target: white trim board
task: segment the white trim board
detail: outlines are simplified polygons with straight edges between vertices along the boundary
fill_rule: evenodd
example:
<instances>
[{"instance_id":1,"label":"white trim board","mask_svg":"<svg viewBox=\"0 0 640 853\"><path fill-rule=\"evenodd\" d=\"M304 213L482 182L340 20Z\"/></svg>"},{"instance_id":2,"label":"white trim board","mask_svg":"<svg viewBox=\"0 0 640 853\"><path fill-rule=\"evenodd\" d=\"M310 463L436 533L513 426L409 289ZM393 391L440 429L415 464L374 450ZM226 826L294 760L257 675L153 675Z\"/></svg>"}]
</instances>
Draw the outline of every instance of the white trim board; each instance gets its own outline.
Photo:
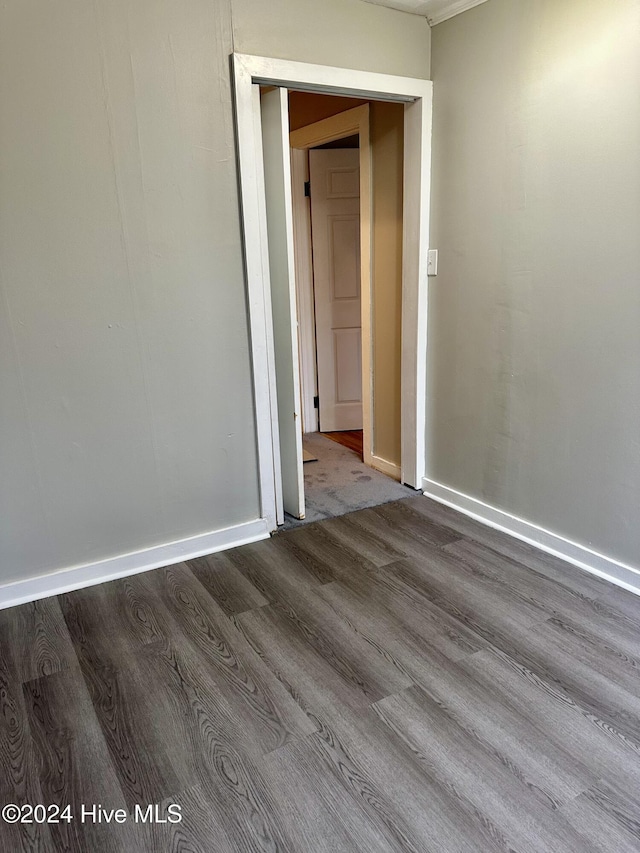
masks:
<instances>
[{"instance_id":1,"label":"white trim board","mask_svg":"<svg viewBox=\"0 0 640 853\"><path fill-rule=\"evenodd\" d=\"M640 569L632 567L599 553L539 526L483 502L435 481L424 477L422 485L424 495L450 507L492 528L499 530L536 547L586 571L609 581L640 596Z\"/></svg>"},{"instance_id":2,"label":"white trim board","mask_svg":"<svg viewBox=\"0 0 640 853\"><path fill-rule=\"evenodd\" d=\"M275 399L275 378L270 368L273 363L273 330L270 311L270 283L264 209L264 192L260 135L259 84L285 88L404 103L403 302L402 319L402 418L404 437L402 448L402 481L417 488L426 472L425 453L427 338L427 263L430 189L432 82L425 80L242 54L233 54L233 73L238 160L239 165L246 277L251 336L251 350L261 494L261 515L275 528L277 513L277 491L281 478L277 429L272 413Z\"/></svg>"},{"instance_id":3,"label":"white trim board","mask_svg":"<svg viewBox=\"0 0 640 853\"><path fill-rule=\"evenodd\" d=\"M314 64L268 57L233 53L233 62L235 75L250 77L250 82L260 85L282 87L292 90L338 94L366 99L404 102L408 103L423 97L431 92L431 82L423 79L399 76L332 66Z\"/></svg>"},{"instance_id":4,"label":"white trim board","mask_svg":"<svg viewBox=\"0 0 640 853\"><path fill-rule=\"evenodd\" d=\"M231 548L269 538L268 523L264 518L252 521L134 552L88 564L73 567L32 578L13 582L0 587L0 610L44 598L170 565Z\"/></svg>"},{"instance_id":5,"label":"white trim board","mask_svg":"<svg viewBox=\"0 0 640 853\"><path fill-rule=\"evenodd\" d=\"M296 270L295 277L299 333L298 340L301 382L302 424L304 434L318 431L318 414L314 401L317 391L315 321L315 312L313 288L311 227L309 199L305 195L305 184L309 179L308 154L306 150L291 148L293 220Z\"/></svg>"}]
</instances>

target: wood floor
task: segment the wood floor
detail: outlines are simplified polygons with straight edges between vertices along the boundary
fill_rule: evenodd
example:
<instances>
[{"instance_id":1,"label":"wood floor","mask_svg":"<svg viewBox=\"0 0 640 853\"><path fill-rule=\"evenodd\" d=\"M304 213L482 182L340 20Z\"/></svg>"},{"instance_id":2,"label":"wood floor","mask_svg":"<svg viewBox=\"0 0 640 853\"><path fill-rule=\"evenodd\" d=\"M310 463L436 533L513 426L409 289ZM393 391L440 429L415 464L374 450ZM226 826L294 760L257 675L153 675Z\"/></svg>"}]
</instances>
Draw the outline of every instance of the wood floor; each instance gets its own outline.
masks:
<instances>
[{"instance_id":1,"label":"wood floor","mask_svg":"<svg viewBox=\"0 0 640 853\"><path fill-rule=\"evenodd\" d=\"M219 853L227 851L474 853L517 851L626 853L640 850L640 599L419 496L303 527L261 543L0 612L0 803L72 804L73 823L11 825L0 821L0 850ZM135 804L179 804L184 818L180 824L80 823L80 803L135 813Z\"/></svg>"},{"instance_id":2,"label":"wood floor","mask_svg":"<svg viewBox=\"0 0 640 853\"><path fill-rule=\"evenodd\" d=\"M348 430L350 431L327 432L321 433L328 438L355 452L359 455L361 462L363 459L363 430Z\"/></svg>"}]
</instances>

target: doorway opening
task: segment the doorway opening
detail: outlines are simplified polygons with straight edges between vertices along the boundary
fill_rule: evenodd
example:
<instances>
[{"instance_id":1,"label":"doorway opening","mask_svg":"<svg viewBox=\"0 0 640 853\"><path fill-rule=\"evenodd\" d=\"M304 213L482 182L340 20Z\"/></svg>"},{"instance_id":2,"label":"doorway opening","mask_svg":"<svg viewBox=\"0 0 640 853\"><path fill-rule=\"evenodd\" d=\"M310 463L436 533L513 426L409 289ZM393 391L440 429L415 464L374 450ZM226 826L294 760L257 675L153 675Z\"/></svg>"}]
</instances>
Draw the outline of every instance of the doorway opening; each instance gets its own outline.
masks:
<instances>
[{"instance_id":1,"label":"doorway opening","mask_svg":"<svg viewBox=\"0 0 640 853\"><path fill-rule=\"evenodd\" d=\"M401 450L400 429L402 262L403 105L301 92L288 93L291 154L293 220L303 436L305 520L316 520L408 496L406 487L399 487Z\"/></svg>"},{"instance_id":2,"label":"doorway opening","mask_svg":"<svg viewBox=\"0 0 640 853\"><path fill-rule=\"evenodd\" d=\"M403 104L404 139L401 328L401 443L400 482L419 489L425 472L427 277L430 141L432 86L429 81L260 57L233 55L233 68L247 284L261 498L261 514L270 530L283 522L285 509L295 516L305 515L302 464L302 414L295 277L292 200L291 155L288 122L288 91L308 92L373 101L390 101ZM371 364L366 365L367 347L363 347L363 400L371 378ZM371 264L371 251L361 238L361 269ZM367 405L363 405L364 451L366 455ZM362 334L372 334L362 310ZM260 98L260 86L273 87L266 98ZM360 138L360 157L370 151ZM361 209L370 217L370 206L361 205Z\"/></svg>"}]
</instances>

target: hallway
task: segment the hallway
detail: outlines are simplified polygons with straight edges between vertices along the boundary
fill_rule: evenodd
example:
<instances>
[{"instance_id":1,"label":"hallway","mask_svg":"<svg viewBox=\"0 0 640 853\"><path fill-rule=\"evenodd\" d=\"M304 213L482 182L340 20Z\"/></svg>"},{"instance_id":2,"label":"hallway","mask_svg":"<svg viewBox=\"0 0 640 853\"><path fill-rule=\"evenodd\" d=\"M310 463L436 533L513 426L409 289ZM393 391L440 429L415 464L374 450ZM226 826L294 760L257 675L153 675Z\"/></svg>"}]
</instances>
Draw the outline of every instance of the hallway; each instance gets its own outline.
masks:
<instances>
[{"instance_id":1,"label":"hallway","mask_svg":"<svg viewBox=\"0 0 640 853\"><path fill-rule=\"evenodd\" d=\"M320 433L310 433L303 436L303 448L316 457L316 461L305 462L303 470L306 511L306 518L300 521L286 514L284 528L288 529L324 519L343 515L347 513L415 495L414 490L364 464L357 451L344 446Z\"/></svg>"}]
</instances>

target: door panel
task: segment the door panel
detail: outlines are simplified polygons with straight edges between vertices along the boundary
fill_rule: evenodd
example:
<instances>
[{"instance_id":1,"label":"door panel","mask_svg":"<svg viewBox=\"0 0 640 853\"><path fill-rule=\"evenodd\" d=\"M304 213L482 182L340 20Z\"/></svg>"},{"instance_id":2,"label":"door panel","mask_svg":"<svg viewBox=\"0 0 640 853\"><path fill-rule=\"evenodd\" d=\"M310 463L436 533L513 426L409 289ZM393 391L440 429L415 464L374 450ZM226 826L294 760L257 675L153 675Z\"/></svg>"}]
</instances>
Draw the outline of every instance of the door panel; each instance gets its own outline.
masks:
<instances>
[{"instance_id":1,"label":"door panel","mask_svg":"<svg viewBox=\"0 0 640 853\"><path fill-rule=\"evenodd\" d=\"M330 239L329 254L331 261L330 274L331 280L330 284L333 300L360 299L359 231L359 215L339 216L329 216L329 235Z\"/></svg>"},{"instance_id":2,"label":"door panel","mask_svg":"<svg viewBox=\"0 0 640 853\"><path fill-rule=\"evenodd\" d=\"M325 149L309 151L316 329L320 431L329 431L362 429L362 361L361 338L359 158L358 149Z\"/></svg>"},{"instance_id":3,"label":"door panel","mask_svg":"<svg viewBox=\"0 0 640 853\"><path fill-rule=\"evenodd\" d=\"M272 311L273 321L279 435L283 504L286 512L297 518L304 518L304 495L300 385L298 351L298 334L295 286L291 184L287 89L277 88L261 96L262 134Z\"/></svg>"},{"instance_id":4,"label":"door panel","mask_svg":"<svg viewBox=\"0 0 640 853\"><path fill-rule=\"evenodd\" d=\"M334 338L334 350L336 373L336 400L337 404L361 403L361 370L357 369L360 363L361 343L361 328L341 328L333 330ZM338 365L343 366L338 370Z\"/></svg>"}]
</instances>

